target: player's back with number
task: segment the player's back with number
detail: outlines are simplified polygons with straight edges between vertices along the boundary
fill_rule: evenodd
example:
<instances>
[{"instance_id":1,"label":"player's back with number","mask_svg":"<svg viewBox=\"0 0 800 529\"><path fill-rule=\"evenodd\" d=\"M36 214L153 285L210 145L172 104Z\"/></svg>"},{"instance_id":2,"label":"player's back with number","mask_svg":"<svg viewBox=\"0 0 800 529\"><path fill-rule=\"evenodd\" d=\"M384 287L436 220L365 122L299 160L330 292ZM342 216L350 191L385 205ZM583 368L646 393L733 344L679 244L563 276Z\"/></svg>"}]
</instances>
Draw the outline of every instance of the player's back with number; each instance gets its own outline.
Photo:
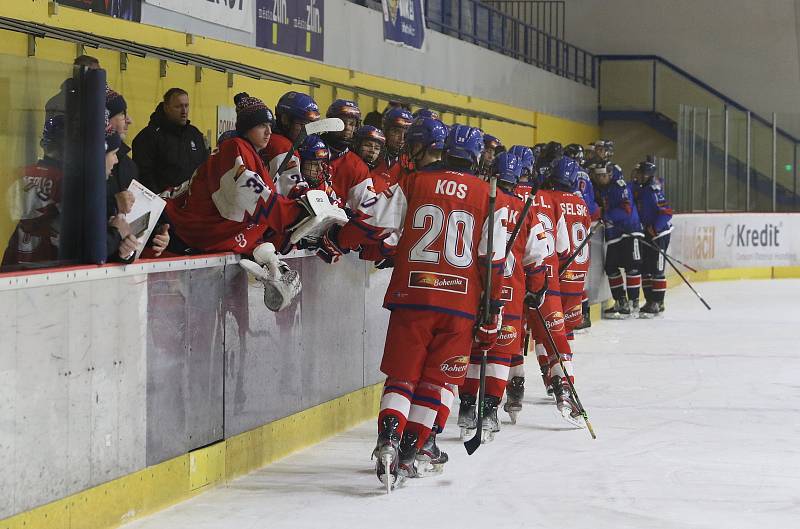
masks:
<instances>
[{"instance_id":1,"label":"player's back with number","mask_svg":"<svg viewBox=\"0 0 800 529\"><path fill-rule=\"evenodd\" d=\"M559 256L567 253L570 247L569 236L566 221L559 204L559 192L545 189L539 189L536 194L534 200L534 205L537 209L537 216L544 230L546 246L544 263L547 269L548 291L558 292L559 288Z\"/></svg>"},{"instance_id":2,"label":"player's back with number","mask_svg":"<svg viewBox=\"0 0 800 529\"><path fill-rule=\"evenodd\" d=\"M566 260L576 252L588 235L591 222L591 217L588 207L582 198L572 193L561 191L552 191L563 216L569 237L569 250L561 259ZM561 276L561 286L562 294L570 294L579 295L583 292L584 283L590 264L589 243L586 243Z\"/></svg>"},{"instance_id":3,"label":"player's back with number","mask_svg":"<svg viewBox=\"0 0 800 529\"><path fill-rule=\"evenodd\" d=\"M441 169L421 171L401 178L399 182L384 193L400 192L406 196L407 208L395 258L395 267L385 300L386 308L408 307L441 311L473 319L478 307L482 284L478 264L479 247L488 213L488 184L472 175ZM494 243L502 245L504 240L500 239Z\"/></svg>"}]
</instances>

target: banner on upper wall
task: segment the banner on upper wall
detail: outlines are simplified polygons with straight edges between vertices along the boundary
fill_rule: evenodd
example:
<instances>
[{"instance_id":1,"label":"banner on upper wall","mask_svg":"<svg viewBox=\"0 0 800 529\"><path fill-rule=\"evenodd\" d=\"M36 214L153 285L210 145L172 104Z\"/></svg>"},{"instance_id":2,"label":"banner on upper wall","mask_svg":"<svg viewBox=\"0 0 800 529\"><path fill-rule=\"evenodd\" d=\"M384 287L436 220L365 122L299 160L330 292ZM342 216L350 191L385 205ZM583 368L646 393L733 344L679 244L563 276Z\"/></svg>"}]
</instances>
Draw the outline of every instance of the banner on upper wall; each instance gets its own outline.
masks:
<instances>
[{"instance_id":1,"label":"banner on upper wall","mask_svg":"<svg viewBox=\"0 0 800 529\"><path fill-rule=\"evenodd\" d=\"M323 61L324 26L324 0L257 0L256 21L256 46L263 48Z\"/></svg>"},{"instance_id":2,"label":"banner on upper wall","mask_svg":"<svg viewBox=\"0 0 800 529\"><path fill-rule=\"evenodd\" d=\"M800 215L792 214L768 214L748 213L746 214L680 214L673 217L674 228L668 253L700 269L787 266L800 266L800 238L795 235L800 232Z\"/></svg>"},{"instance_id":3,"label":"banner on upper wall","mask_svg":"<svg viewBox=\"0 0 800 529\"><path fill-rule=\"evenodd\" d=\"M252 33L253 27L254 0L145 0L147 4L183 14L187 16L230 28Z\"/></svg>"},{"instance_id":4,"label":"banner on upper wall","mask_svg":"<svg viewBox=\"0 0 800 529\"><path fill-rule=\"evenodd\" d=\"M420 50L424 49L425 31L424 11L422 5L422 0L382 0L384 37L385 40L402 46Z\"/></svg>"},{"instance_id":5,"label":"banner on upper wall","mask_svg":"<svg viewBox=\"0 0 800 529\"><path fill-rule=\"evenodd\" d=\"M218 105L217 108L217 118L216 139L218 140L221 134L235 129L236 119L236 111L235 107Z\"/></svg>"},{"instance_id":6,"label":"banner on upper wall","mask_svg":"<svg viewBox=\"0 0 800 529\"><path fill-rule=\"evenodd\" d=\"M141 19L141 4L142 0L59 0L58 3L65 6L74 7L122 19L139 22Z\"/></svg>"}]
</instances>

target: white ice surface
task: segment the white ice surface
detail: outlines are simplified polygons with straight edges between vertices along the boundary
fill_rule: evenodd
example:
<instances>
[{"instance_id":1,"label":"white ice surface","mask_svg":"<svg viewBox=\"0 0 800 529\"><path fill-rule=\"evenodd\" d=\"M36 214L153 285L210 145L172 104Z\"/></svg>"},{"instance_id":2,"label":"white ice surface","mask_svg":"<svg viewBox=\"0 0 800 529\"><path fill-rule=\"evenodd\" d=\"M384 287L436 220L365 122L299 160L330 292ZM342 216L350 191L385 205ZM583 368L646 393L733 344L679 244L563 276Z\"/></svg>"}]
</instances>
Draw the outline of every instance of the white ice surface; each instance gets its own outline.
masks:
<instances>
[{"instance_id":1,"label":"white ice surface","mask_svg":"<svg viewBox=\"0 0 800 529\"><path fill-rule=\"evenodd\" d=\"M452 456L443 475L412 481L387 497L376 478L370 458L376 425L371 421L270 466L159 513L127 525L125 529L320 528L376 529L393 527L599 529L641 529L684 528L743 529L800 528L800 348L797 344L800 330L800 280L705 283L698 286L713 310L708 312L685 286L667 292L667 314L655 320L603 321L575 341L576 386L599 438L593 442L586 430L575 430L553 413L554 406L546 400L536 370L530 368L525 405L518 424L511 427L502 411L503 427L495 441L468 457L458 439L453 419L440 444Z\"/></svg>"}]
</instances>

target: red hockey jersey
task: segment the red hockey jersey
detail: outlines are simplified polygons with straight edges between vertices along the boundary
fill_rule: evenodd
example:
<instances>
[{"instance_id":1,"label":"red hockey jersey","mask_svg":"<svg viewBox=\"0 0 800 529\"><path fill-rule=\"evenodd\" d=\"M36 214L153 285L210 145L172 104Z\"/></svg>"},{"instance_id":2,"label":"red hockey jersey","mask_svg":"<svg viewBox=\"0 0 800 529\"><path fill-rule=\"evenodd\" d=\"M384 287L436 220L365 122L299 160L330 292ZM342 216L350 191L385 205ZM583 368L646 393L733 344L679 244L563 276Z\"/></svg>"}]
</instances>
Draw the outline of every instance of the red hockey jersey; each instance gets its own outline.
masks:
<instances>
[{"instance_id":1,"label":"red hockey jersey","mask_svg":"<svg viewBox=\"0 0 800 529\"><path fill-rule=\"evenodd\" d=\"M517 224L523 223L506 260L504 271L504 283L501 299L505 302L504 316L518 318L523 315L523 301L526 291L538 291L544 283L545 269L544 262L548 249L546 234L537 216L537 211L535 206L530 207L525 218L520 220L520 215L524 207L524 202L517 197L498 191L498 203L508 208L508 221L506 222L507 236L505 240L509 240Z\"/></svg>"},{"instance_id":2,"label":"red hockey jersey","mask_svg":"<svg viewBox=\"0 0 800 529\"><path fill-rule=\"evenodd\" d=\"M12 235L2 261L2 265L10 265L34 263L57 260L60 231L60 210L62 177L63 173L60 164L48 158L25 168L16 193L19 222Z\"/></svg>"},{"instance_id":3,"label":"red hockey jersey","mask_svg":"<svg viewBox=\"0 0 800 529\"><path fill-rule=\"evenodd\" d=\"M191 247L207 251L230 251L246 254L251 252L260 241L268 228L280 235L294 222L303 210L296 202L276 193L270 177L262 178L267 172L260 157L248 141L240 138L233 138L222 143L220 147L195 173L183 193L167 201L165 210L178 236Z\"/></svg>"},{"instance_id":4,"label":"red hockey jersey","mask_svg":"<svg viewBox=\"0 0 800 529\"><path fill-rule=\"evenodd\" d=\"M348 151L330 163L331 184L338 197L353 211L357 211L360 204L375 196L375 191L369 168L361 158L351 151Z\"/></svg>"},{"instance_id":5,"label":"red hockey jersey","mask_svg":"<svg viewBox=\"0 0 800 529\"><path fill-rule=\"evenodd\" d=\"M300 160L298 152L294 151L285 169L279 177L276 174L279 166L291 149L292 145L292 141L287 137L280 134L273 133L266 147L260 151L260 155L271 176L274 187L278 192L285 196L289 194L290 190L303 180L300 171ZM264 179L268 178L265 172Z\"/></svg>"},{"instance_id":6,"label":"red hockey jersey","mask_svg":"<svg viewBox=\"0 0 800 529\"><path fill-rule=\"evenodd\" d=\"M573 254L588 235L590 225L592 221L588 208L583 199L575 194L561 191L552 191L554 199L558 204L566 225L570 246L568 252L561 257L562 262L566 261ZM581 295L583 291L590 264L590 250L588 242L567 268L561 275L560 282L562 295Z\"/></svg>"},{"instance_id":7,"label":"red hockey jersey","mask_svg":"<svg viewBox=\"0 0 800 529\"><path fill-rule=\"evenodd\" d=\"M545 232L546 252L545 262L548 285L548 294L560 294L559 275L559 256L565 254L571 248L565 217L561 211L557 197L560 192L539 189L534 198L534 205L537 209L537 216Z\"/></svg>"},{"instance_id":8,"label":"red hockey jersey","mask_svg":"<svg viewBox=\"0 0 800 529\"><path fill-rule=\"evenodd\" d=\"M352 249L362 244L384 239L387 245L396 245L394 269L383 305L390 310L401 307L441 312L475 320L483 290L484 276L478 259L487 254L488 229L493 229L494 244L492 260L493 278L491 298L499 300L502 288L502 273L508 208L498 207L492 223L488 218L488 184L472 175L436 168L401 177L400 181L382 193L371 207L363 209L365 215L352 220L340 232L339 243Z\"/></svg>"}]
</instances>

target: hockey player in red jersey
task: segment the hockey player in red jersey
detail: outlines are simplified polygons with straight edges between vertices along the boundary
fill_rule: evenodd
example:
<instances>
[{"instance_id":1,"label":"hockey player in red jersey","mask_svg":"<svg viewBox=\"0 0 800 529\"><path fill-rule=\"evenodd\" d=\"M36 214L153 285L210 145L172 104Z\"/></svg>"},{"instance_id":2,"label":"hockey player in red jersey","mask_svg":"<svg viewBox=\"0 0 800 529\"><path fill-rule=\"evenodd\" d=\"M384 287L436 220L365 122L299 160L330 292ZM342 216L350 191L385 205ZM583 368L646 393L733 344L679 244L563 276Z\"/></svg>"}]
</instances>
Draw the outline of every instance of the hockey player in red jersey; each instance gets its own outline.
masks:
<instances>
[{"instance_id":1,"label":"hockey player in red jersey","mask_svg":"<svg viewBox=\"0 0 800 529\"><path fill-rule=\"evenodd\" d=\"M46 119L40 143L43 150L43 157L35 164L24 168L17 192L19 221L10 239L2 260L2 267L48 262L56 260L58 255L60 232L60 210L63 169L65 122L64 115L57 115Z\"/></svg>"},{"instance_id":2,"label":"hockey player in red jersey","mask_svg":"<svg viewBox=\"0 0 800 529\"><path fill-rule=\"evenodd\" d=\"M385 136L381 130L373 126L368 125L364 125L356 131L353 143L353 150L372 171L376 168L379 162L380 155L384 148L386 141Z\"/></svg>"},{"instance_id":3,"label":"hockey player in red jersey","mask_svg":"<svg viewBox=\"0 0 800 529\"><path fill-rule=\"evenodd\" d=\"M483 177L488 180L489 174L494 168L494 160L496 155L504 151L504 148L501 141L496 137L488 134L484 134L485 147L481 157L479 169L479 174Z\"/></svg>"},{"instance_id":4,"label":"hockey player in red jersey","mask_svg":"<svg viewBox=\"0 0 800 529\"><path fill-rule=\"evenodd\" d=\"M328 108L326 112L326 118L337 118L341 119L344 125L343 130L334 132L328 132L321 134L321 138L326 144L330 151L332 165L350 150L355 133L361 125L361 110L354 101L342 99L336 99Z\"/></svg>"},{"instance_id":5,"label":"hockey player in red jersey","mask_svg":"<svg viewBox=\"0 0 800 529\"><path fill-rule=\"evenodd\" d=\"M502 327L496 344L487 354L484 406L481 438L483 442L491 441L500 429L497 410L506 388L512 356L520 351L523 332L523 319L525 311L523 301L527 292L534 292L541 296L545 287L543 263L546 250L545 237L534 207L529 208L524 218L520 218L525 204L514 193L520 174L520 162L513 153L501 152L495 159L493 172L497 176L498 188L503 192L498 194L498 203L509 208L509 219L506 225L507 237L502 240L508 240L519 223L520 228L506 260L504 273L505 281L501 298L505 302ZM460 389L459 425L462 430L462 440L471 437L476 427L476 402L479 390L479 378L482 353L473 349L465 383Z\"/></svg>"},{"instance_id":6,"label":"hockey player in red jersey","mask_svg":"<svg viewBox=\"0 0 800 529\"><path fill-rule=\"evenodd\" d=\"M462 125L451 128L445 146L443 168L435 164L404 177L381 194L376 202L365 210L368 216L354 219L341 229L333 228L322 241L330 255L381 238L396 245L395 266L383 305L391 312L381 369L387 375L378 423L376 474L388 487L400 477L416 476L415 460L418 451L427 441L441 405L442 390L448 384L461 384L466 373L473 335L486 350L494 344L502 318L501 288L504 257L501 244L494 247L490 258L486 260L488 230L492 230L494 241L504 241L503 208L492 219L487 206L488 184L474 176L483 144L481 131ZM490 263L495 276L489 296L491 308L490 314L475 328L484 277L480 269Z\"/></svg>"},{"instance_id":7,"label":"hockey player in red jersey","mask_svg":"<svg viewBox=\"0 0 800 529\"><path fill-rule=\"evenodd\" d=\"M414 121L410 112L401 107L393 107L386 110L383 116L383 132L386 138L384 150L376 168L373 172L376 188L379 192L397 182L402 172L398 164L405 144L405 136L408 129Z\"/></svg>"},{"instance_id":8,"label":"hockey player in red jersey","mask_svg":"<svg viewBox=\"0 0 800 529\"><path fill-rule=\"evenodd\" d=\"M589 243L585 244L570 263L566 262L575 252L588 235L591 222L591 216L587 206L582 197L574 191L580 170L578 163L569 157L565 156L553 161L542 185L544 189L552 190L554 198L558 203L566 223L570 246L566 255L562 256L561 268L566 267L560 274L560 290L566 330L568 339L572 339L572 331L583 322L582 309L582 302L584 287L590 264Z\"/></svg>"},{"instance_id":9,"label":"hockey player in red jersey","mask_svg":"<svg viewBox=\"0 0 800 529\"><path fill-rule=\"evenodd\" d=\"M297 199L304 195L310 190L321 190L327 194L332 204L341 207L345 206L336 193L331 183L331 176L329 171L330 149L318 135L311 135L305 139L298 149L301 165L300 165L302 181L290 191L288 198Z\"/></svg>"},{"instance_id":10,"label":"hockey player in red jersey","mask_svg":"<svg viewBox=\"0 0 800 529\"><path fill-rule=\"evenodd\" d=\"M562 416L574 425L583 427L578 407L572 398L566 377L574 381L572 366L572 353L566 333L565 313L562 295L562 278L559 273L560 263L569 258L571 252L577 247L570 235L570 227L582 233L588 225L588 212L584 209L576 212L576 205L579 201L585 209L585 203L570 192L557 190L564 185L557 181L563 171L576 168L572 160L560 156L547 163L542 163L539 173L544 186L536 195L538 214L548 238L548 256L545 260L548 286L546 298L539 310L551 335L566 368L566 373L558 360L558 355L551 344L546 331L534 309L529 310L528 321L536 341L537 358L548 393L554 395L557 407ZM567 290L577 304L577 311L579 316L583 285L582 281L575 284L575 292ZM574 240L581 238L579 233Z\"/></svg>"},{"instance_id":11,"label":"hockey player in red jersey","mask_svg":"<svg viewBox=\"0 0 800 529\"><path fill-rule=\"evenodd\" d=\"M224 141L216 152L200 167L178 195L168 200L165 210L174 231L170 250L179 253L190 253L194 249L202 251L230 251L248 255L267 236L283 233L308 212L301 204L278 194L258 153L269 142L273 115L269 108L259 99L241 93L234 98L237 110L236 137Z\"/></svg>"},{"instance_id":12,"label":"hockey player in red jersey","mask_svg":"<svg viewBox=\"0 0 800 529\"><path fill-rule=\"evenodd\" d=\"M294 151L290 155L293 143L301 132L303 126L320 118L319 109L315 101L309 95L292 91L283 95L279 100L276 107L276 119L274 123L274 130L267 145L259 152L264 164L268 170L274 184L274 188L282 195L287 195L294 186L301 181L298 152ZM291 157L281 175L276 174L277 170L288 153Z\"/></svg>"}]
</instances>

